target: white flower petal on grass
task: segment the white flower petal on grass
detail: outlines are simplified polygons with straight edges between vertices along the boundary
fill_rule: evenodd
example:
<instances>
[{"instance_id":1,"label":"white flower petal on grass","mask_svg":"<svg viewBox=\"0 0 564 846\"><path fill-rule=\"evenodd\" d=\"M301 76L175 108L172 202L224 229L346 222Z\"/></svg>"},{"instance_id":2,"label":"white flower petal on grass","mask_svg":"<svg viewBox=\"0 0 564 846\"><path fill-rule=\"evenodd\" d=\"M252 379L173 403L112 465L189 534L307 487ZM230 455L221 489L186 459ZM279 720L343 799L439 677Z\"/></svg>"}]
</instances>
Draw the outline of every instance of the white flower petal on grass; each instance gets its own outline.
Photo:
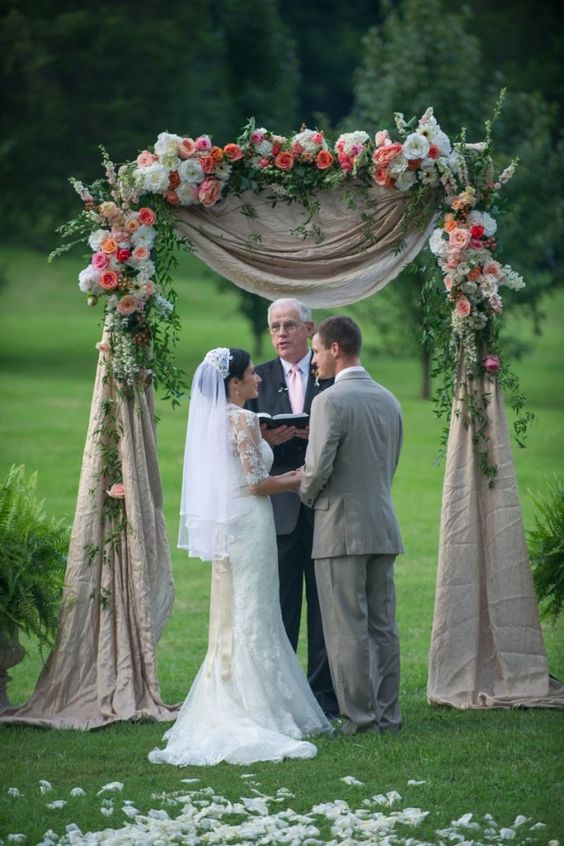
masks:
<instances>
[{"instance_id":1,"label":"white flower petal on grass","mask_svg":"<svg viewBox=\"0 0 564 846\"><path fill-rule=\"evenodd\" d=\"M511 828L501 828L499 832L499 836L504 840L511 840L515 838L516 832Z\"/></svg>"},{"instance_id":2,"label":"white flower petal on grass","mask_svg":"<svg viewBox=\"0 0 564 846\"><path fill-rule=\"evenodd\" d=\"M537 823L532 826L531 825L530 831L538 831L543 829L547 826L545 824L541 822L537 822ZM557 843L557 841L550 841L553 843Z\"/></svg>"},{"instance_id":3,"label":"white flower petal on grass","mask_svg":"<svg viewBox=\"0 0 564 846\"><path fill-rule=\"evenodd\" d=\"M417 786L421 785L426 784L426 780L419 780L411 779L407 781L408 786Z\"/></svg>"},{"instance_id":4,"label":"white flower petal on grass","mask_svg":"<svg viewBox=\"0 0 564 846\"><path fill-rule=\"evenodd\" d=\"M188 778L184 779L181 779L181 782L186 784L190 784L197 783L201 780L198 778Z\"/></svg>"},{"instance_id":5,"label":"white flower petal on grass","mask_svg":"<svg viewBox=\"0 0 564 846\"><path fill-rule=\"evenodd\" d=\"M117 792L123 790L124 784L116 781L117 782L111 782L105 785L99 790L97 794L98 796L106 792Z\"/></svg>"},{"instance_id":6,"label":"white flower petal on grass","mask_svg":"<svg viewBox=\"0 0 564 846\"><path fill-rule=\"evenodd\" d=\"M350 786L363 786L364 784L363 782L352 776L348 775L340 778L341 781Z\"/></svg>"},{"instance_id":7,"label":"white flower petal on grass","mask_svg":"<svg viewBox=\"0 0 564 846\"><path fill-rule=\"evenodd\" d=\"M9 787L7 791L8 795L14 798L18 798L22 795L21 791L16 787Z\"/></svg>"},{"instance_id":8,"label":"white flower petal on grass","mask_svg":"<svg viewBox=\"0 0 564 846\"><path fill-rule=\"evenodd\" d=\"M60 799L61 800L55 800L51 802L46 804L47 809L59 809L64 808L68 801L64 800Z\"/></svg>"},{"instance_id":9,"label":"white flower petal on grass","mask_svg":"<svg viewBox=\"0 0 564 846\"><path fill-rule=\"evenodd\" d=\"M13 843L24 843L28 837L22 833L11 833L13 834L8 834L7 838L8 842Z\"/></svg>"},{"instance_id":10,"label":"white flower petal on grass","mask_svg":"<svg viewBox=\"0 0 564 846\"><path fill-rule=\"evenodd\" d=\"M53 788L50 782L46 780L40 780L39 783L40 792L43 794L50 792Z\"/></svg>"},{"instance_id":11,"label":"white flower petal on grass","mask_svg":"<svg viewBox=\"0 0 564 846\"><path fill-rule=\"evenodd\" d=\"M79 787L74 788L70 790L70 795L73 797L82 797L86 795L86 793L83 788Z\"/></svg>"},{"instance_id":12,"label":"white flower petal on grass","mask_svg":"<svg viewBox=\"0 0 564 846\"><path fill-rule=\"evenodd\" d=\"M253 812L263 816L268 814L268 807L267 803L264 799L260 797L256 797L250 798L241 797L241 801L246 809L251 812Z\"/></svg>"},{"instance_id":13,"label":"white flower petal on grass","mask_svg":"<svg viewBox=\"0 0 564 846\"><path fill-rule=\"evenodd\" d=\"M100 812L105 816L110 816L113 814L113 810L114 810L113 806L101 806L100 808Z\"/></svg>"}]
</instances>

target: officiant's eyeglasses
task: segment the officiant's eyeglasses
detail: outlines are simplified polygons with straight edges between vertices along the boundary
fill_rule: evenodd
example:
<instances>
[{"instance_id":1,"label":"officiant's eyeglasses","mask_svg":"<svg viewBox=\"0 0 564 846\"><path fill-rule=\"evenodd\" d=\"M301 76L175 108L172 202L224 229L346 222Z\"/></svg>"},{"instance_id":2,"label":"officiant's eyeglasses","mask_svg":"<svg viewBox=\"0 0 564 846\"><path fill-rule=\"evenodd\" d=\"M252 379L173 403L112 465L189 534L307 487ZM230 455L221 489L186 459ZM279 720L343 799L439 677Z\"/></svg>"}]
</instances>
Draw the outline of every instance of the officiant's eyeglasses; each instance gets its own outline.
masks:
<instances>
[{"instance_id":1,"label":"officiant's eyeglasses","mask_svg":"<svg viewBox=\"0 0 564 846\"><path fill-rule=\"evenodd\" d=\"M278 334L282 331L290 334L297 330L298 327L304 323L298 323L294 321L286 321L281 323L275 322L269 325L269 330L271 334Z\"/></svg>"}]
</instances>

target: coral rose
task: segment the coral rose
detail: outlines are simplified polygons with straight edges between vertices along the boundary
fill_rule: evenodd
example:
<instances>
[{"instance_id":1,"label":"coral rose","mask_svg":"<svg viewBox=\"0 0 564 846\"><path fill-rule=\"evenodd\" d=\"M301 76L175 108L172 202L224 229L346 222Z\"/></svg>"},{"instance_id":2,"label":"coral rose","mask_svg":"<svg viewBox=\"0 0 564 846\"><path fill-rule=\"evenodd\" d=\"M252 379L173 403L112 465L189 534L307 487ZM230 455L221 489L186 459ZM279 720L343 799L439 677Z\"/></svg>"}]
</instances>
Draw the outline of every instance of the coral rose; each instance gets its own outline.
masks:
<instances>
[{"instance_id":1,"label":"coral rose","mask_svg":"<svg viewBox=\"0 0 564 846\"><path fill-rule=\"evenodd\" d=\"M210 149L210 154L216 164L222 162L224 156L223 151L219 146L212 146L211 151Z\"/></svg>"},{"instance_id":2,"label":"coral rose","mask_svg":"<svg viewBox=\"0 0 564 846\"><path fill-rule=\"evenodd\" d=\"M393 143L377 148L373 155L374 162L378 165L384 166L388 164L402 152L402 145L398 143Z\"/></svg>"},{"instance_id":3,"label":"coral rose","mask_svg":"<svg viewBox=\"0 0 564 846\"><path fill-rule=\"evenodd\" d=\"M174 170L169 173L169 190L173 190L179 186L181 181L178 171Z\"/></svg>"},{"instance_id":4,"label":"coral rose","mask_svg":"<svg viewBox=\"0 0 564 846\"><path fill-rule=\"evenodd\" d=\"M180 202L179 198L177 194L174 190L168 190L164 195L165 200L171 205L175 206L179 206Z\"/></svg>"},{"instance_id":5,"label":"coral rose","mask_svg":"<svg viewBox=\"0 0 564 846\"><path fill-rule=\"evenodd\" d=\"M387 167L383 165L380 165L376 167L374 174L374 182L378 185L388 187L392 187L394 184L389 175Z\"/></svg>"},{"instance_id":6,"label":"coral rose","mask_svg":"<svg viewBox=\"0 0 564 846\"><path fill-rule=\"evenodd\" d=\"M221 189L220 184L217 179L207 178L198 186L198 198L202 204L207 207L211 207L217 202L220 197Z\"/></svg>"},{"instance_id":7,"label":"coral rose","mask_svg":"<svg viewBox=\"0 0 564 846\"><path fill-rule=\"evenodd\" d=\"M150 254L149 249L144 245L139 245L134 248L132 255L133 259L137 261L144 261L148 259Z\"/></svg>"},{"instance_id":8,"label":"coral rose","mask_svg":"<svg viewBox=\"0 0 564 846\"><path fill-rule=\"evenodd\" d=\"M200 162L203 172L207 175L211 174L214 172L216 164L212 156L208 155L201 158Z\"/></svg>"},{"instance_id":9,"label":"coral rose","mask_svg":"<svg viewBox=\"0 0 564 846\"><path fill-rule=\"evenodd\" d=\"M500 367L500 358L496 355L490 354L485 357L483 362L484 370L491 374L495 374L499 371Z\"/></svg>"},{"instance_id":10,"label":"coral rose","mask_svg":"<svg viewBox=\"0 0 564 846\"><path fill-rule=\"evenodd\" d=\"M196 151L196 144L192 138L184 138L179 142L177 150L179 158L185 160L192 157Z\"/></svg>"},{"instance_id":11,"label":"coral rose","mask_svg":"<svg viewBox=\"0 0 564 846\"><path fill-rule=\"evenodd\" d=\"M282 151L276 157L274 162L275 166L282 170L287 171L291 170L294 165L294 157L292 153L288 152Z\"/></svg>"},{"instance_id":12,"label":"coral rose","mask_svg":"<svg viewBox=\"0 0 564 846\"><path fill-rule=\"evenodd\" d=\"M101 242L100 248L104 254L110 255L117 252L118 246L117 242L112 238L106 238Z\"/></svg>"},{"instance_id":13,"label":"coral rose","mask_svg":"<svg viewBox=\"0 0 564 846\"><path fill-rule=\"evenodd\" d=\"M229 143L224 146L223 151L226 158L231 161L237 161L243 158L243 152L241 148L238 144L234 143Z\"/></svg>"},{"instance_id":14,"label":"coral rose","mask_svg":"<svg viewBox=\"0 0 564 846\"><path fill-rule=\"evenodd\" d=\"M342 170L347 173L351 171L353 167L353 159L344 152L339 152L338 156L338 160Z\"/></svg>"},{"instance_id":15,"label":"coral rose","mask_svg":"<svg viewBox=\"0 0 564 846\"><path fill-rule=\"evenodd\" d=\"M456 302L456 311L461 317L466 317L470 314L471 310L471 306L470 302L466 297L462 296Z\"/></svg>"},{"instance_id":16,"label":"coral rose","mask_svg":"<svg viewBox=\"0 0 564 846\"><path fill-rule=\"evenodd\" d=\"M113 290L118 287L119 277L115 271L107 270L100 275L99 285L105 290L109 291Z\"/></svg>"},{"instance_id":17,"label":"coral rose","mask_svg":"<svg viewBox=\"0 0 564 846\"><path fill-rule=\"evenodd\" d=\"M118 301L116 308L119 313L126 316L131 314L137 310L138 305L138 301L136 297L130 294L127 294Z\"/></svg>"},{"instance_id":18,"label":"coral rose","mask_svg":"<svg viewBox=\"0 0 564 846\"><path fill-rule=\"evenodd\" d=\"M333 155L329 151L325 150L321 150L317 155L315 162L318 169L323 170L328 169L332 165L333 161Z\"/></svg>"},{"instance_id":19,"label":"coral rose","mask_svg":"<svg viewBox=\"0 0 564 846\"><path fill-rule=\"evenodd\" d=\"M154 224L156 220L156 215L152 208L144 207L140 209L139 208L138 217L139 222L143 225L150 226Z\"/></svg>"}]
</instances>

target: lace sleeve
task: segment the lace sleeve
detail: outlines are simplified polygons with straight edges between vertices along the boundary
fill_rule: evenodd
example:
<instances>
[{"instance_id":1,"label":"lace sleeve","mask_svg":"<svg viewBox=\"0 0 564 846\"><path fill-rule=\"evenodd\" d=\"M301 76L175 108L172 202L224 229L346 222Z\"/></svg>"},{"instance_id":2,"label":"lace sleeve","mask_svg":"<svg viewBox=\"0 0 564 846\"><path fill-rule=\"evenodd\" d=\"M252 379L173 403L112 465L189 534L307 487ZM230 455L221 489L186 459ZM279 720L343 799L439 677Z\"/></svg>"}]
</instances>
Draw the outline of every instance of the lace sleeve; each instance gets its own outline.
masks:
<instances>
[{"instance_id":1,"label":"lace sleeve","mask_svg":"<svg viewBox=\"0 0 564 846\"><path fill-rule=\"evenodd\" d=\"M239 462L248 485L253 486L258 484L269 476L269 470L265 464L261 447L261 433L257 417L254 413L241 409L230 409L229 416L230 437L234 453Z\"/></svg>"}]
</instances>

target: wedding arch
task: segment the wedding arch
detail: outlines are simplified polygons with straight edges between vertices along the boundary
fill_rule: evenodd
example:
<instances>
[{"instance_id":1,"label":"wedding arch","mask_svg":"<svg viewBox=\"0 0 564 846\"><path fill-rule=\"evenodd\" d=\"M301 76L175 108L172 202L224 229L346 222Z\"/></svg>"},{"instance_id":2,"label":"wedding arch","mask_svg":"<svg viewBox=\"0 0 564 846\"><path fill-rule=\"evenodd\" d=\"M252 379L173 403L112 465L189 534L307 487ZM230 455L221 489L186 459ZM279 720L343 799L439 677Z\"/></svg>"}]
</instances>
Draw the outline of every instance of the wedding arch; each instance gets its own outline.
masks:
<instances>
[{"instance_id":1,"label":"wedding arch","mask_svg":"<svg viewBox=\"0 0 564 846\"><path fill-rule=\"evenodd\" d=\"M496 198L515 170L514 161L499 176L494 174L490 123L481 144L451 143L429 108L416 124L396 114L396 140L384 129L373 138L363 131L344 133L331 145L323 133L305 128L290 138L257 127L252 119L235 142L217 147L206 134L194 139L162 132L153 147L117 169L105 154L105 178L89 186L73 181L85 210L62 231L69 244L87 239L93 257L78 279L89 305L104 301L105 321L83 463L58 638L29 703L5 713L1 719L41 725L92 728L118 720L174 718L174 709L162 704L155 666L155 647L169 616L174 594L161 491L154 422L153 383L176 403L183 388L174 361L173 344L178 321L171 273L176 248L187 248L239 287L265 297L294 296L313 306L332 308L360 300L382 289L429 243L443 276L451 330L450 354L454 388L442 506L436 600L429 665L428 701L463 708L534 706L564 707L564 689L550 680L529 566L502 394L505 370L497 342L497 316L504 310L500 290L525 285L518 273L496 260Z\"/></svg>"}]
</instances>

